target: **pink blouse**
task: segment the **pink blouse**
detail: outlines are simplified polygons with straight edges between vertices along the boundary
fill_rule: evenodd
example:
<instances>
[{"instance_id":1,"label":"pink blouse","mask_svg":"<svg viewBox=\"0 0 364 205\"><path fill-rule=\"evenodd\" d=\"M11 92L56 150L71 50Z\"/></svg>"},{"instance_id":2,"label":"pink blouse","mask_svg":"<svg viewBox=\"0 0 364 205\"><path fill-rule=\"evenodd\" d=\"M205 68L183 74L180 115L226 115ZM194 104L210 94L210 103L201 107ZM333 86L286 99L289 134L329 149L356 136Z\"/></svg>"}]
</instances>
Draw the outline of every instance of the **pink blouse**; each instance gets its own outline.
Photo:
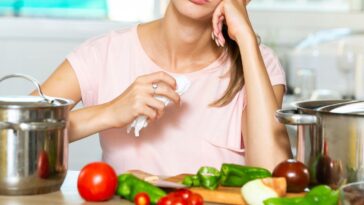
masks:
<instances>
[{"instance_id":1,"label":"pink blouse","mask_svg":"<svg viewBox=\"0 0 364 205\"><path fill-rule=\"evenodd\" d=\"M134 137L133 133L127 134L126 128L104 130L99 133L102 150L102 159L113 166L119 174L131 169L138 169L160 175L174 175L182 173L195 173L202 166L212 166L218 168L224 163L245 164L241 122L243 109L246 105L246 92L243 88L229 104L223 107L209 107L210 103L222 96L228 85L229 77L222 77L230 67L230 58L224 53L214 62L199 71L182 74L190 80L192 86L181 96L182 106L170 105L166 108L164 116L143 129L139 138ZM127 29L115 30L105 35L87 41L67 56L77 76L79 83L84 106L92 106L110 101L121 94L138 76L159 71L165 71L175 77L181 74L166 71L151 60L142 47L137 35L137 26ZM268 47L261 45L260 48L272 85L286 84L284 71L280 64L278 59Z\"/></svg>"}]
</instances>

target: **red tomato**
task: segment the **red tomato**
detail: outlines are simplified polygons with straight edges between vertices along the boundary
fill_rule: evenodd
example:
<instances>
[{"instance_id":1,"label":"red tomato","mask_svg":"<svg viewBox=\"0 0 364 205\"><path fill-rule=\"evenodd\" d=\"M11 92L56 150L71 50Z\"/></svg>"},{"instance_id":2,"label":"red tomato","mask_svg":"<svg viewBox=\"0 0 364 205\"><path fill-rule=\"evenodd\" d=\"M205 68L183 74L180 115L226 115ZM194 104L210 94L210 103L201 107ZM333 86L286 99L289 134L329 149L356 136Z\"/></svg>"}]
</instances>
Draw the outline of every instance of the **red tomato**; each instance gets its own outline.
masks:
<instances>
[{"instance_id":1,"label":"red tomato","mask_svg":"<svg viewBox=\"0 0 364 205\"><path fill-rule=\"evenodd\" d=\"M189 199L192 194L192 192L190 190L186 189L180 189L175 192L175 193L181 196L183 199L188 200L189 200Z\"/></svg>"},{"instance_id":2,"label":"red tomato","mask_svg":"<svg viewBox=\"0 0 364 205\"><path fill-rule=\"evenodd\" d=\"M50 170L49 163L48 154L45 150L41 151L38 157L37 166L37 172L39 177L44 179L48 178L50 174Z\"/></svg>"},{"instance_id":3,"label":"red tomato","mask_svg":"<svg viewBox=\"0 0 364 205\"><path fill-rule=\"evenodd\" d=\"M117 176L113 168L109 165L105 163L101 162L95 162L87 165L81 170L78 179L77 187L78 191L82 198L88 201L105 201L113 197L117 187Z\"/></svg>"},{"instance_id":4,"label":"red tomato","mask_svg":"<svg viewBox=\"0 0 364 205\"><path fill-rule=\"evenodd\" d=\"M203 199L201 195L196 193L192 193L192 194L189 199L189 205L203 205Z\"/></svg>"},{"instance_id":5,"label":"red tomato","mask_svg":"<svg viewBox=\"0 0 364 205\"><path fill-rule=\"evenodd\" d=\"M188 205L188 201L184 199L180 196L176 196L172 198L172 205Z\"/></svg>"},{"instance_id":6,"label":"red tomato","mask_svg":"<svg viewBox=\"0 0 364 205\"><path fill-rule=\"evenodd\" d=\"M168 196L165 196L160 199L159 200L157 204L158 205L172 205L172 198L167 195Z\"/></svg>"},{"instance_id":7,"label":"red tomato","mask_svg":"<svg viewBox=\"0 0 364 205\"><path fill-rule=\"evenodd\" d=\"M134 198L134 201L135 205L150 205L150 198L148 194L144 192L140 192L142 193L138 193Z\"/></svg>"}]
</instances>

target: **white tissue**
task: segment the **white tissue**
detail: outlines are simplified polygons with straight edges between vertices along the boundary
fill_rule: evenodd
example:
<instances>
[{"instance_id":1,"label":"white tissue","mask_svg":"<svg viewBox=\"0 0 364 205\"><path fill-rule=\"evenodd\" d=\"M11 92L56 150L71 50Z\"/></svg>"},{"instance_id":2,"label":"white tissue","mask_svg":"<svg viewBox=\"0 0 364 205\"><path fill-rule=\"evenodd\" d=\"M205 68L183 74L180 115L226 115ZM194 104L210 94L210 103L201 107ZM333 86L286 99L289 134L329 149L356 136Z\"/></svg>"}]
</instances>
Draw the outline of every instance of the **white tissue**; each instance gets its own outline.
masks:
<instances>
[{"instance_id":1,"label":"white tissue","mask_svg":"<svg viewBox=\"0 0 364 205\"><path fill-rule=\"evenodd\" d=\"M127 129L127 133L130 133L131 129L134 128L134 134L137 138L139 136L140 132L140 130L148 126L147 117L144 115L140 115L142 116L139 116L129 125ZM180 95L180 96L187 91L187 90L190 86L190 81L184 76L177 76L175 78L177 86L176 93ZM165 105L166 107L171 101L171 100L163 96L155 96L155 98L163 102Z\"/></svg>"}]
</instances>

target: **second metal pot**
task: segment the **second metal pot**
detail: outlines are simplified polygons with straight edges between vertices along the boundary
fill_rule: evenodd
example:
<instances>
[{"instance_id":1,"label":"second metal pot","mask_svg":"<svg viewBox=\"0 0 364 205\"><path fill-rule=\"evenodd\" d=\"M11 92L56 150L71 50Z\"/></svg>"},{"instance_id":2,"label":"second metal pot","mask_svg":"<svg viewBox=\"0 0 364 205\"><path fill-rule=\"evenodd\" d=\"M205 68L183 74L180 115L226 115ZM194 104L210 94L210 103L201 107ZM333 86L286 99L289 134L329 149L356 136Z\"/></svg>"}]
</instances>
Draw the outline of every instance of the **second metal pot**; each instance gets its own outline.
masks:
<instances>
[{"instance_id":1,"label":"second metal pot","mask_svg":"<svg viewBox=\"0 0 364 205\"><path fill-rule=\"evenodd\" d=\"M296 103L295 108L278 110L276 116L281 123L293 125L297 125L297 159L305 163L309 169L310 173L311 184L325 184L335 189L346 183L360 181L364 180L364 140L364 114L356 110L342 112L338 112L336 108L354 102L338 100L339 101L308 101ZM355 102L358 104L364 108L364 102Z\"/></svg>"}]
</instances>

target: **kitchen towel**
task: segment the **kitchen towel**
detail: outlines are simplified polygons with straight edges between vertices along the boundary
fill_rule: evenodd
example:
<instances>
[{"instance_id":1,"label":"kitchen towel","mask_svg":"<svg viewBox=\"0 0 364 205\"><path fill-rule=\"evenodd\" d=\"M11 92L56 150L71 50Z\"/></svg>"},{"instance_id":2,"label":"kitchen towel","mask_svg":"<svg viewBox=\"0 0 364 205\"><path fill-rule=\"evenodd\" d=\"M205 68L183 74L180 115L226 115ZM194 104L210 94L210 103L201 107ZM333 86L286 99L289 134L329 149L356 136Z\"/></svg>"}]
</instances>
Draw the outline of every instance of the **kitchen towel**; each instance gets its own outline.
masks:
<instances>
[{"instance_id":1,"label":"kitchen towel","mask_svg":"<svg viewBox=\"0 0 364 205\"><path fill-rule=\"evenodd\" d=\"M127 133L130 133L131 129L134 128L134 135L137 137L139 137L141 129L142 129L148 126L147 117L144 115L140 115L142 116L139 116L129 125L127 129ZM180 96L187 91L187 90L190 86L190 82L187 77L183 76L177 76L175 78L177 86L176 93L180 95ZM171 101L171 100L163 96L155 96L155 98L163 102L165 105L166 107Z\"/></svg>"}]
</instances>

